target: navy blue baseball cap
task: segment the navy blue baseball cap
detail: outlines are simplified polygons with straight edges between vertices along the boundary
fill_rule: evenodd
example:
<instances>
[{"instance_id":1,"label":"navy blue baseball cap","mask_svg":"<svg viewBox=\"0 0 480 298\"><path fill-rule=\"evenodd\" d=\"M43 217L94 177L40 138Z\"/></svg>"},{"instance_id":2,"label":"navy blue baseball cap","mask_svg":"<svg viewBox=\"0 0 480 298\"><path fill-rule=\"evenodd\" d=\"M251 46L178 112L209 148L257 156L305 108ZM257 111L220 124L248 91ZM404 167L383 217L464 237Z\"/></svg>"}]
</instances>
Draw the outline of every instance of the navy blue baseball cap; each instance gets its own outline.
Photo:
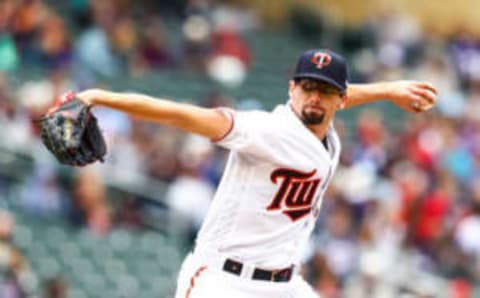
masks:
<instances>
[{"instance_id":1,"label":"navy blue baseball cap","mask_svg":"<svg viewBox=\"0 0 480 298\"><path fill-rule=\"evenodd\" d=\"M293 76L294 79L309 78L319 80L329 84L339 89L340 91L345 92L347 88L347 68L346 61L344 57L328 49L311 49L303 53L298 60L295 72Z\"/></svg>"}]
</instances>

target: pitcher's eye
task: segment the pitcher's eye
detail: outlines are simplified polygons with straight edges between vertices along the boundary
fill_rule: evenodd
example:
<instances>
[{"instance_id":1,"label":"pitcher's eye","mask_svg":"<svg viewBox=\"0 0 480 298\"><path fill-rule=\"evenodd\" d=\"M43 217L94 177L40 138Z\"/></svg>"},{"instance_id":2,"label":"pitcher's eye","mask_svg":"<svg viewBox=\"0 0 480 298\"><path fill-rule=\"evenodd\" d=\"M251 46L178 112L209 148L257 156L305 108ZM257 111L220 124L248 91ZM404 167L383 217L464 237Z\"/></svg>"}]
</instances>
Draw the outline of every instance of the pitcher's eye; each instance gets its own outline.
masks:
<instances>
[{"instance_id":1,"label":"pitcher's eye","mask_svg":"<svg viewBox=\"0 0 480 298\"><path fill-rule=\"evenodd\" d=\"M315 82L311 81L306 81L301 84L302 89L306 92L311 92L319 89L319 84Z\"/></svg>"}]
</instances>

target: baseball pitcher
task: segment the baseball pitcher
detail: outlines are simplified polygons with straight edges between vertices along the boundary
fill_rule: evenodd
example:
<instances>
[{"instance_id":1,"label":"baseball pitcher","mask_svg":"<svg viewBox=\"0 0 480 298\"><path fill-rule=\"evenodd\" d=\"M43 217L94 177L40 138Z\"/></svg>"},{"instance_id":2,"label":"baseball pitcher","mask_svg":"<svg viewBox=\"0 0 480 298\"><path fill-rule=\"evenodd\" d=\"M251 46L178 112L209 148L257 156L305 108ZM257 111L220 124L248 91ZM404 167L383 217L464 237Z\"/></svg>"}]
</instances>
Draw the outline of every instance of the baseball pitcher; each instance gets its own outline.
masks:
<instances>
[{"instance_id":1,"label":"baseball pitcher","mask_svg":"<svg viewBox=\"0 0 480 298\"><path fill-rule=\"evenodd\" d=\"M427 110L434 105L436 98L436 89L428 83L413 81L399 81L364 84L347 84L347 66L344 58L331 50L316 49L307 51L299 58L295 72L288 86L289 100L272 111L236 111L226 108L204 108L138 94L117 93L96 89L87 90L75 95L86 106L103 106L122 111L141 119L175 127L210 138L214 143L231 150L223 177L196 241L195 249L186 257L178 277L176 298L215 298L219 297L240 298L280 297L310 298L319 297L298 273L300 256L316 221L325 191L338 164L341 147L339 138L332 123L336 112L341 109L382 100L389 100L406 111L416 113Z\"/></svg>"}]
</instances>

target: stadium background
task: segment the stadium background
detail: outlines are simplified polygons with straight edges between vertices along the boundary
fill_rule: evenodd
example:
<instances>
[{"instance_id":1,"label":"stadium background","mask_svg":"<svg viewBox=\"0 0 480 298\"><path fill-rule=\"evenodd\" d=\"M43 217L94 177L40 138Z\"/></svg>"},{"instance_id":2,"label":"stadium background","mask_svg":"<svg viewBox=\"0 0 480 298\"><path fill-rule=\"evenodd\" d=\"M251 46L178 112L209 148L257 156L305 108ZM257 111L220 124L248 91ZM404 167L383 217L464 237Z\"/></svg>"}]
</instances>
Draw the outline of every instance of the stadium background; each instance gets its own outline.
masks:
<instances>
[{"instance_id":1,"label":"stadium background","mask_svg":"<svg viewBox=\"0 0 480 298\"><path fill-rule=\"evenodd\" d=\"M220 177L226 154L205 140L168 128L142 123L115 112L96 108L111 151L105 164L78 169L60 166L39 142L38 129L31 123L64 91L98 86L119 91L136 91L209 106L228 105L239 109L268 108L285 101L287 82L296 58L305 48L330 47L348 56L352 82L416 78L432 82L441 92L436 110L412 118L388 104L377 104L339 113L337 122L345 145L341 166L328 193L309 249L305 253L303 274L323 297L480 297L480 189L478 165L480 161L480 53L478 1L300 1L120 0L85 1L1 0L0 13L0 297L172 297L181 260L189 248Z\"/></svg>"}]
</instances>

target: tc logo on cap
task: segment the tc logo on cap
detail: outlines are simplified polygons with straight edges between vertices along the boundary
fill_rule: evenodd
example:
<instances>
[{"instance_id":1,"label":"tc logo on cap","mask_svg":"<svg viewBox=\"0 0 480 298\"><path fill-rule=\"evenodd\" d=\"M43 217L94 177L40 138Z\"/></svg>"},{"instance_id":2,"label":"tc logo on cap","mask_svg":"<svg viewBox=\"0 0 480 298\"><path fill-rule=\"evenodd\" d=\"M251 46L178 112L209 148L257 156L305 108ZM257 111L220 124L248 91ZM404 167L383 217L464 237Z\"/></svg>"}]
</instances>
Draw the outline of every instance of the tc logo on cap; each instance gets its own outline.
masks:
<instances>
[{"instance_id":1,"label":"tc logo on cap","mask_svg":"<svg viewBox=\"0 0 480 298\"><path fill-rule=\"evenodd\" d=\"M329 65L332 59L330 55L326 53L322 52L316 52L311 59L311 62L315 64L317 68L321 69L322 68Z\"/></svg>"}]
</instances>

